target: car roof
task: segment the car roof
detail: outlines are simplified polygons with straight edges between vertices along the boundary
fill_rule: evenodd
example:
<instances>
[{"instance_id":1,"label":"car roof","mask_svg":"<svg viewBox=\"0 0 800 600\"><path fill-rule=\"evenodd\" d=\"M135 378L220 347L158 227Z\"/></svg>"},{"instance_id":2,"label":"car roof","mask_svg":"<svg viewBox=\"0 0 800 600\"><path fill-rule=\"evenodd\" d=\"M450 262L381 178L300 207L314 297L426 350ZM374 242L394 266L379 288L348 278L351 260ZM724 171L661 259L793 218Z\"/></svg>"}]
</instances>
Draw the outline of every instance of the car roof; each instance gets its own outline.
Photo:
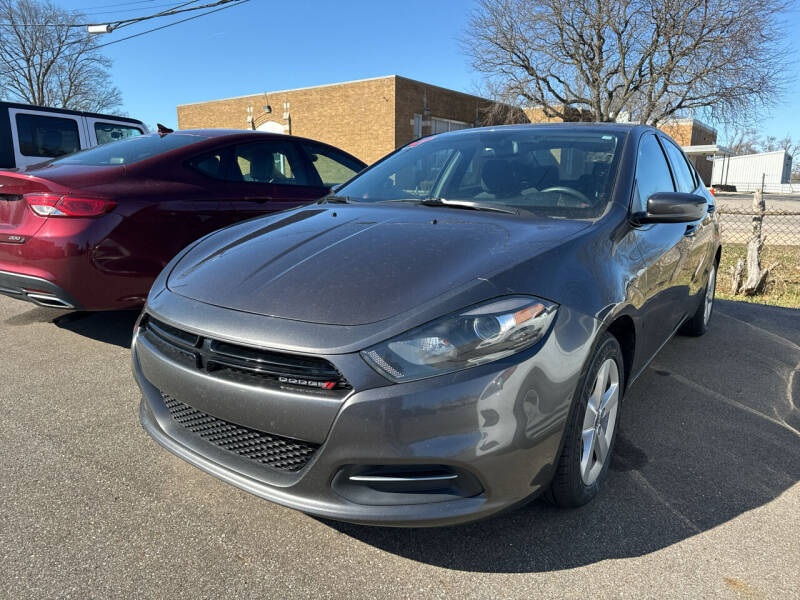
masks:
<instances>
[{"instance_id":1,"label":"car roof","mask_svg":"<svg viewBox=\"0 0 800 600\"><path fill-rule=\"evenodd\" d=\"M487 126L475 128L462 129L445 133L437 134L443 136L450 136L465 135L470 133L486 131L524 131L532 129L552 130L561 131L566 130L589 129L605 130L620 133L627 133L633 131L658 131L649 125L630 123L602 122L558 122L556 123L533 123Z\"/></svg>"},{"instance_id":2,"label":"car roof","mask_svg":"<svg viewBox=\"0 0 800 600\"><path fill-rule=\"evenodd\" d=\"M179 129L163 135L194 135L212 140L228 139L229 141L244 140L251 140L255 138L284 140L282 139L287 139L314 143L329 147L355 159L359 162L364 163L362 161L345 150L331 144L310 138L285 134L252 130L222 129ZM152 135L160 135L156 131Z\"/></svg>"},{"instance_id":3,"label":"car roof","mask_svg":"<svg viewBox=\"0 0 800 600\"><path fill-rule=\"evenodd\" d=\"M197 142L156 155L140 162L145 162L166 155L178 156L199 148L213 148L222 141L227 142L251 142L257 139L274 140L291 140L297 142L308 142L329 148L346 156L366 168L367 163L348 152L336 146L321 141L308 138L277 133L251 130L221 129L184 129L171 131L167 133L152 132L147 135L154 136L194 136L198 138Z\"/></svg>"},{"instance_id":4,"label":"car roof","mask_svg":"<svg viewBox=\"0 0 800 600\"><path fill-rule=\"evenodd\" d=\"M195 135L210 138L253 138L260 137L270 139L287 139L310 141L317 143L322 143L326 145L331 145L323 142L302 137L272 132L268 132L252 130L224 129L178 129L163 135Z\"/></svg>"}]
</instances>

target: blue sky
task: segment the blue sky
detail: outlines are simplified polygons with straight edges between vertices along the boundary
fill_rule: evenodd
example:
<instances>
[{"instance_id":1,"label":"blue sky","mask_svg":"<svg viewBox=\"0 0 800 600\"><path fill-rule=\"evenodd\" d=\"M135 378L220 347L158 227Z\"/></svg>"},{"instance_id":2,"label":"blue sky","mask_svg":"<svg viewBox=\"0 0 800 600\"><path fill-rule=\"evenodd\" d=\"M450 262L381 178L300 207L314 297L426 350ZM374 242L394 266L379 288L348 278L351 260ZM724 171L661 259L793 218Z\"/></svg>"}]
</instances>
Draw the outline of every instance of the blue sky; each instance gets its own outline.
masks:
<instances>
[{"instance_id":1,"label":"blue sky","mask_svg":"<svg viewBox=\"0 0 800 600\"><path fill-rule=\"evenodd\" d=\"M460 49L459 39L475 2L471 0L404 0L398 3L387 0L295 0L291 1L253 0L246 4L103 49L114 62L114 79L123 94L125 112L151 125L158 122L175 127L177 104L395 74L462 91L476 92L481 81ZM122 0L55 0L62 8L83 10L92 21L116 16L128 17L162 10L169 0L133 0L127 5L119 6ZM782 137L788 133L800 139L800 83L796 75L780 105L756 122L761 133ZM800 55L800 9L789 16L789 36L795 55ZM105 42L176 19L172 17L134 26L102 37ZM104 14L114 10L109 5L118 5L120 13Z\"/></svg>"}]
</instances>

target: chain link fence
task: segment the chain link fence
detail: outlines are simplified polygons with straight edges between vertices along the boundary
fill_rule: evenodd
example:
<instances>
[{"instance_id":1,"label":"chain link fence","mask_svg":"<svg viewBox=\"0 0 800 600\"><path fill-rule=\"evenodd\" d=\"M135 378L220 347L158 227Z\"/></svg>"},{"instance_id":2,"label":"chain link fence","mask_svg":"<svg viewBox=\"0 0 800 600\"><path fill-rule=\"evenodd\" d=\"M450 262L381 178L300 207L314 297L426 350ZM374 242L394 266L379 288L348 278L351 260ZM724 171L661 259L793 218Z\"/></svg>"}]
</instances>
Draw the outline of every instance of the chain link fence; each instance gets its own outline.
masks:
<instances>
[{"instance_id":1,"label":"chain link fence","mask_svg":"<svg viewBox=\"0 0 800 600\"><path fill-rule=\"evenodd\" d=\"M762 238L765 246L800 246L800 202L797 210L792 210L769 208L764 212L762 223ZM747 244L752 236L752 230L753 218L761 214L751 208L744 208L723 206L718 209L720 220L721 238L723 243L734 244Z\"/></svg>"},{"instance_id":2,"label":"chain link fence","mask_svg":"<svg viewBox=\"0 0 800 600\"><path fill-rule=\"evenodd\" d=\"M750 298L754 301L800 309L800 193L764 193L764 210L758 205L754 205L754 194L750 192L735 192L721 193L717 191L717 204L723 248L718 278L718 291L736 300ZM747 264L748 244L753 237L755 219L760 220L761 244L760 267L765 273L762 286L756 289L755 295L743 295L741 288L742 280L737 278L737 265L741 262ZM750 270L740 274L747 280Z\"/></svg>"}]
</instances>

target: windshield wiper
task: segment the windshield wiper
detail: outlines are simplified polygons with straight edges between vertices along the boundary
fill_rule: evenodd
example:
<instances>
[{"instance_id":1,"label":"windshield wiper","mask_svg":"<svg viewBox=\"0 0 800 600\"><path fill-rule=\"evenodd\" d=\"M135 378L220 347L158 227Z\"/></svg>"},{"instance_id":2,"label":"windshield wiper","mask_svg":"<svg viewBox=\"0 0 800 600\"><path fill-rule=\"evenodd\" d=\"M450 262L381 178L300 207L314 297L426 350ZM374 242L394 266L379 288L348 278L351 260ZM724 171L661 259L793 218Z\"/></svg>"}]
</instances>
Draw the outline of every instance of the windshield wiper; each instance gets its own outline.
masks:
<instances>
[{"instance_id":1,"label":"windshield wiper","mask_svg":"<svg viewBox=\"0 0 800 600\"><path fill-rule=\"evenodd\" d=\"M510 208L497 206L492 204L469 201L452 200L448 200L444 198L436 198L432 197L421 200L419 204L426 206L442 206L473 210L480 210L507 213L510 214L520 214L515 210Z\"/></svg>"},{"instance_id":2,"label":"windshield wiper","mask_svg":"<svg viewBox=\"0 0 800 600\"><path fill-rule=\"evenodd\" d=\"M334 194L330 194L323 197L318 200L317 204L330 203L335 203L346 204L356 202L355 200L348 196L339 196Z\"/></svg>"}]
</instances>

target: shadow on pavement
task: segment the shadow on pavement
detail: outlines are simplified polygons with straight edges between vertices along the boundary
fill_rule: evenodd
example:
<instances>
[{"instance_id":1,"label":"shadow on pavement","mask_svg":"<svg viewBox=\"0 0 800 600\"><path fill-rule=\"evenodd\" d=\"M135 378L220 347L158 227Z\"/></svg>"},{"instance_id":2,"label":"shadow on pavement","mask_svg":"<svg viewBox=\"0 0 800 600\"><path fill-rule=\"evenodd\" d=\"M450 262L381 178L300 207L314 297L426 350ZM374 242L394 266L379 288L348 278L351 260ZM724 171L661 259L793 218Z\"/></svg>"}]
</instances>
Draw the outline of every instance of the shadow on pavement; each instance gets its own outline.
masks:
<instances>
[{"instance_id":1,"label":"shadow on pavement","mask_svg":"<svg viewBox=\"0 0 800 600\"><path fill-rule=\"evenodd\" d=\"M31 309L7 319L4 323L14 326L22 326L34 323L51 322L60 328L64 329L85 337L126 348L130 348L132 339L134 325L140 311L134 310L94 312L81 312L77 311L67 312L63 310L35 306Z\"/></svg>"},{"instance_id":2,"label":"shadow on pavement","mask_svg":"<svg viewBox=\"0 0 800 600\"><path fill-rule=\"evenodd\" d=\"M452 569L482 572L530 572L568 569L608 559L623 558L648 554L724 523L773 500L800 479L800 311L753 304L718 302L710 331L702 338L674 338L627 393L614 460L604 491L587 507L563 511L540 501L483 522L441 529L383 529L324 521L338 531L379 548L413 560Z\"/></svg>"}]
</instances>

